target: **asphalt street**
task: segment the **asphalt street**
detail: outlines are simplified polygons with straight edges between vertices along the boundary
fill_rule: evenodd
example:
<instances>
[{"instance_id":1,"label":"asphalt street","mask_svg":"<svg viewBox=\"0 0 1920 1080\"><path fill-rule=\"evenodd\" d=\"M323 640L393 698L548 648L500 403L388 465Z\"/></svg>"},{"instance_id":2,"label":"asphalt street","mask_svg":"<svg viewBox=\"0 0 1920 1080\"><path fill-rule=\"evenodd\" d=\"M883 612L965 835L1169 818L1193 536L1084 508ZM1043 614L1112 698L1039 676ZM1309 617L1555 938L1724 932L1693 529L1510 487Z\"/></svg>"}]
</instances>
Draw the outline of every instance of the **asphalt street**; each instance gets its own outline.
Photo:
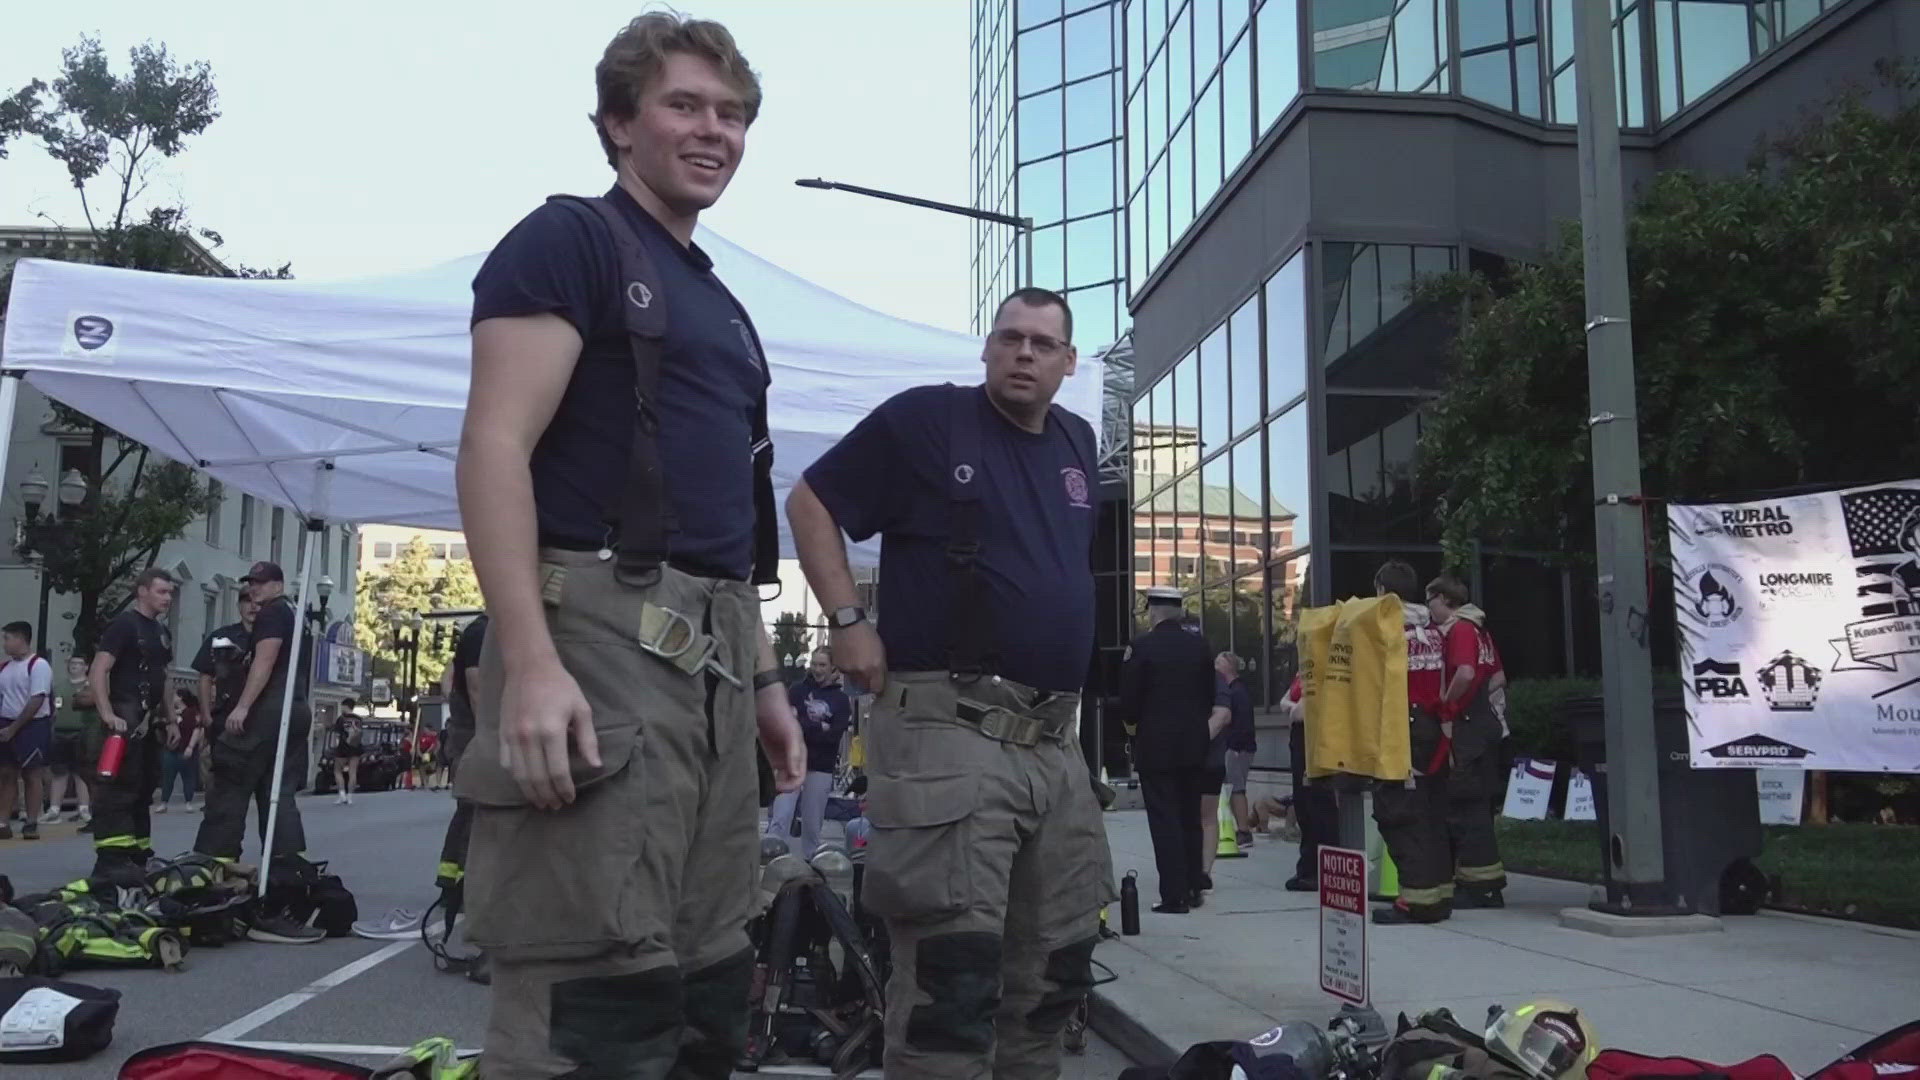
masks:
<instances>
[{"instance_id":1,"label":"asphalt street","mask_svg":"<svg viewBox=\"0 0 1920 1080\"><path fill-rule=\"evenodd\" d=\"M31 1075L48 1080L98 1080L136 1050L171 1042L204 1038L266 1044L367 1064L431 1035L451 1036L463 1049L477 1047L485 1025L487 989L435 970L430 956L417 941L392 943L343 938L304 947L245 942L191 952L184 971L86 969L68 974L75 981L118 988L124 995L113 1047L93 1060L65 1066L32 1067ZM352 806L339 806L329 797L300 798L312 859L327 860L356 895L363 918L378 916L397 906L421 907L435 896L432 881L443 831L453 805L445 793L393 792L358 796ZM0 868L22 893L47 888L86 874L91 864L90 840L70 825L43 827L44 839L0 841ZM1119 1052L1096 1038L1085 1056L1067 1058L1066 1075L1076 1080L1113 1080L1127 1064ZM172 812L155 818L155 848L163 852L188 851L200 818L174 805ZM821 1076L825 1070L795 1068L760 1074ZM246 858L257 858L256 837L249 835Z\"/></svg>"}]
</instances>

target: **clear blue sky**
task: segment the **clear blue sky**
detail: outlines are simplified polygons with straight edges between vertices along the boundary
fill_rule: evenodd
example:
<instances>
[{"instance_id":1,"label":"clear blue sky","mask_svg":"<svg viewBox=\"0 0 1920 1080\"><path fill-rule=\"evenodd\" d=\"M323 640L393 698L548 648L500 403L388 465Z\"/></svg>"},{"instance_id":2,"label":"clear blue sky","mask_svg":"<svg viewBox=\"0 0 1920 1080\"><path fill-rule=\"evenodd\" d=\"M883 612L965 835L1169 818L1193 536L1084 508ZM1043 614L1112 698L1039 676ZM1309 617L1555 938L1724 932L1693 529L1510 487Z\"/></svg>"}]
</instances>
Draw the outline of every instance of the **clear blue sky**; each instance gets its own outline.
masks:
<instances>
[{"instance_id":1,"label":"clear blue sky","mask_svg":"<svg viewBox=\"0 0 1920 1080\"><path fill-rule=\"evenodd\" d=\"M593 108L592 68L607 40L631 16L662 5L579 0L392 0L283 5L227 0L86 0L26 5L8 14L0 41L0 93L57 72L61 49L97 32L122 71L126 49L146 39L162 41L181 59L209 61L220 93L221 118L156 175L149 201L184 199L197 223L223 233L226 257L257 266L289 261L303 279L340 279L407 270L483 250L550 192L599 192L612 180L586 116ZM795 177L822 176L959 203L968 203L968 1L961 0L690 0L678 9L727 23L762 78L767 100L730 191L703 223L761 256L866 305L955 330L967 328L969 227L965 219L791 185ZM43 212L66 225L84 223L64 173L33 144L16 141L0 165L0 224L34 224Z\"/></svg>"}]
</instances>

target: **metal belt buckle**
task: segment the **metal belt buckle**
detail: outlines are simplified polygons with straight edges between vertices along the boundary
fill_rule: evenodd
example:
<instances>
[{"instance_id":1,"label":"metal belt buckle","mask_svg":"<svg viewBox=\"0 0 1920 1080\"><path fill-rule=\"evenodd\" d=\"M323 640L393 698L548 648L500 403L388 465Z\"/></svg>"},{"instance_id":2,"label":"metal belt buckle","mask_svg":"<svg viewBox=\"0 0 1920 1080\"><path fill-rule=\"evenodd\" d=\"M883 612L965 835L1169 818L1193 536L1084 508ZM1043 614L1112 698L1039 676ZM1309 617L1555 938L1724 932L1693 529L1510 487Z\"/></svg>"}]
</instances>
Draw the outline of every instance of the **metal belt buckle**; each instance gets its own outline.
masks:
<instances>
[{"instance_id":1,"label":"metal belt buckle","mask_svg":"<svg viewBox=\"0 0 1920 1080\"><path fill-rule=\"evenodd\" d=\"M701 665L697 663L690 667L683 660L701 636L695 629L689 618L669 608L650 604L646 607L662 616L657 632L650 636L646 632L646 617L644 613L636 636L641 649L653 655L669 662L691 674L699 670Z\"/></svg>"}]
</instances>

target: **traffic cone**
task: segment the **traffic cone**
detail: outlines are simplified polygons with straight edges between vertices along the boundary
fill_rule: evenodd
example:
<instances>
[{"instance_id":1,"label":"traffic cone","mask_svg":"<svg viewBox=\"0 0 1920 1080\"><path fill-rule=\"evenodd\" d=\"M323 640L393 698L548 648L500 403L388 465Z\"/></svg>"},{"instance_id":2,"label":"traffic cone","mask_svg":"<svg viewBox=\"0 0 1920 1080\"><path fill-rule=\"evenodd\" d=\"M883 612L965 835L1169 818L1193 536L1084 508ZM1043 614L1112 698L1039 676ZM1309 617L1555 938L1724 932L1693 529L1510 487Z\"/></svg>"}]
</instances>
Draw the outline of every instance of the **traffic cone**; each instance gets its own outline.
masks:
<instances>
[{"instance_id":1,"label":"traffic cone","mask_svg":"<svg viewBox=\"0 0 1920 1080\"><path fill-rule=\"evenodd\" d=\"M1400 889L1397 868L1390 855L1383 850L1380 858L1378 890L1368 898L1375 902L1390 902L1398 899Z\"/></svg>"},{"instance_id":2,"label":"traffic cone","mask_svg":"<svg viewBox=\"0 0 1920 1080\"><path fill-rule=\"evenodd\" d=\"M1218 813L1218 829L1219 839L1216 851L1216 858L1245 858L1248 854L1241 850L1237 842L1236 833L1238 826L1232 815L1228 798L1223 795L1219 802Z\"/></svg>"}]
</instances>

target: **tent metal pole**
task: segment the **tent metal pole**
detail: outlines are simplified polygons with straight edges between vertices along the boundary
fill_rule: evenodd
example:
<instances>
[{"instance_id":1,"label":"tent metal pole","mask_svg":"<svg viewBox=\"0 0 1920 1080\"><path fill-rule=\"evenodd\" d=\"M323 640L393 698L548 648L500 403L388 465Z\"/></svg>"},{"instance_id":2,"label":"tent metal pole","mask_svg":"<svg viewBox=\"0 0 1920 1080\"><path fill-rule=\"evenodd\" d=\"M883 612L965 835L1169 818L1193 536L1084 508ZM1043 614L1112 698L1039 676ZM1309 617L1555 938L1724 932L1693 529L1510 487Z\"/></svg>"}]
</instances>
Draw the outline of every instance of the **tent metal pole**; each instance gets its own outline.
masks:
<instances>
[{"instance_id":1,"label":"tent metal pole","mask_svg":"<svg viewBox=\"0 0 1920 1080\"><path fill-rule=\"evenodd\" d=\"M0 370L0 426L0 461L0 484L4 483L11 450L13 425L16 413L20 388L25 372L20 369Z\"/></svg>"},{"instance_id":2,"label":"tent metal pole","mask_svg":"<svg viewBox=\"0 0 1920 1080\"><path fill-rule=\"evenodd\" d=\"M257 882L258 894L264 898L270 876L271 861L282 797L282 787L287 756L292 705L300 691L301 650L307 643L303 641L308 601L314 586L313 564L320 544L311 536L305 547L293 633L289 642L288 681L281 705L278 739L271 785L269 810L261 864ZM316 506L324 509L328 504L327 497L333 470L332 461L321 461ZM315 515L306 521L308 533L324 532L326 519Z\"/></svg>"}]
</instances>

